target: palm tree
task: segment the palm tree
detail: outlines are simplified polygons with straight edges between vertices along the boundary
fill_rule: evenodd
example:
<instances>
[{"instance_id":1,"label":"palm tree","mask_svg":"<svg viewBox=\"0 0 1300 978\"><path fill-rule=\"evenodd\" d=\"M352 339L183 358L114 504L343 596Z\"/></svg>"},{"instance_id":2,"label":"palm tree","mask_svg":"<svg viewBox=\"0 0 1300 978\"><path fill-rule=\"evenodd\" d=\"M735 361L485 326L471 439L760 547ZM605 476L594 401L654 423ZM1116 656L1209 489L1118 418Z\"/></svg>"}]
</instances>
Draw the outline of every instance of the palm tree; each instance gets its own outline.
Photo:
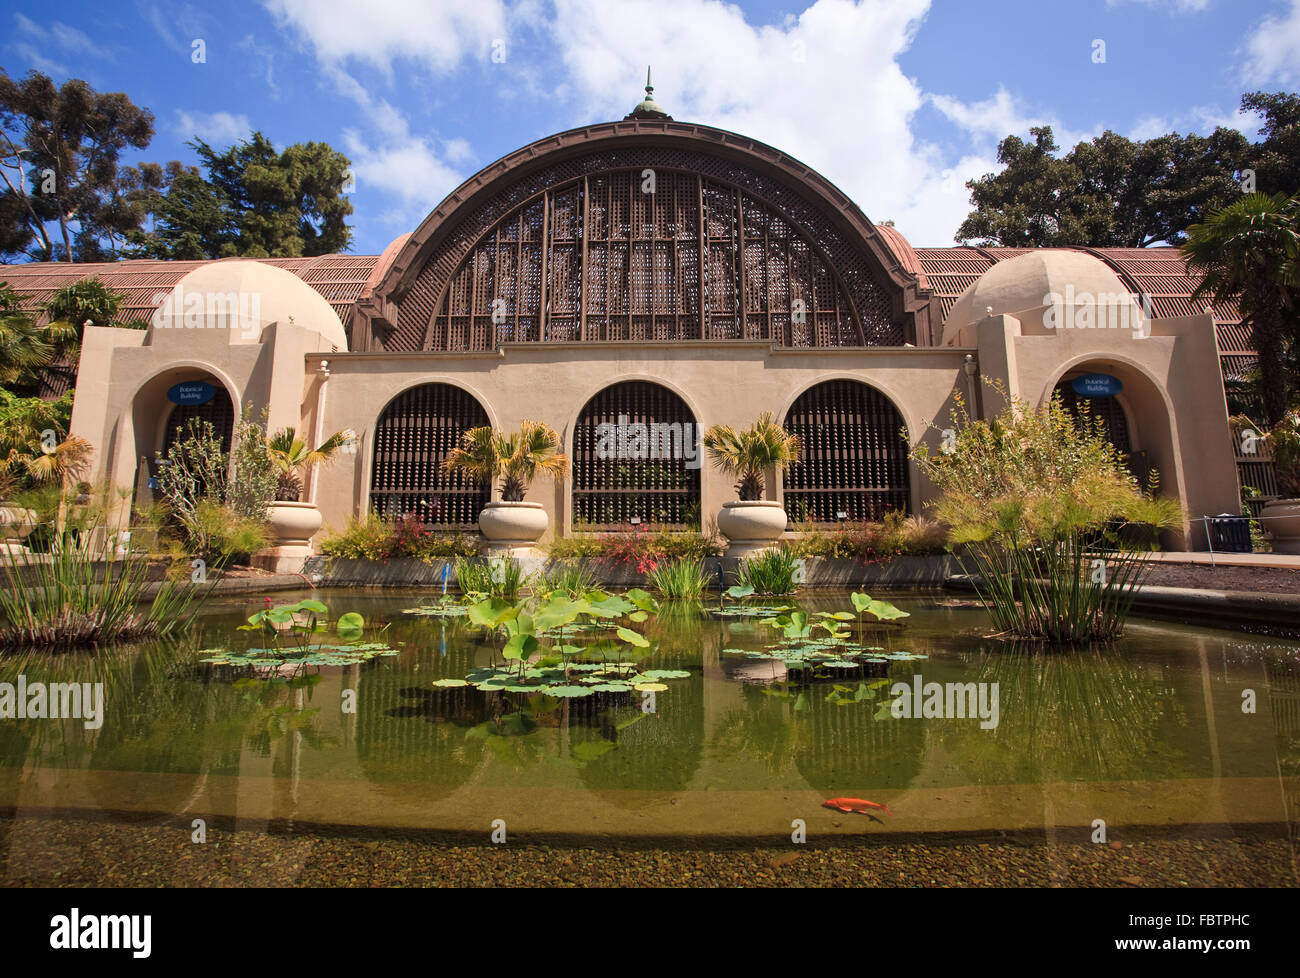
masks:
<instances>
[{"instance_id":1,"label":"palm tree","mask_svg":"<svg viewBox=\"0 0 1300 978\"><path fill-rule=\"evenodd\" d=\"M350 430L336 432L314 449L309 448L305 439L297 434L294 428L287 428L279 431L267 439L268 451L279 476L276 494L276 501L298 502L301 496L304 476L312 467L332 461L342 447L355 437Z\"/></svg>"},{"instance_id":2,"label":"palm tree","mask_svg":"<svg viewBox=\"0 0 1300 978\"><path fill-rule=\"evenodd\" d=\"M785 468L798 462L801 450L801 443L798 437L790 434L777 422L772 412L763 412L755 423L740 431L726 425L714 425L704 434L703 443L716 467L726 474L739 480L736 486L741 501L761 500L764 493L763 473L770 467Z\"/></svg>"},{"instance_id":3,"label":"palm tree","mask_svg":"<svg viewBox=\"0 0 1300 978\"><path fill-rule=\"evenodd\" d=\"M558 482L564 478L568 467L568 459L560 450L560 439L555 430L545 423L523 420L519 432L500 432L486 426L468 430L463 434L461 445L453 449L444 463L446 470L463 472L479 483L489 484L493 479L501 478L500 490L503 502L520 502L539 473L549 474Z\"/></svg>"},{"instance_id":4,"label":"palm tree","mask_svg":"<svg viewBox=\"0 0 1300 978\"><path fill-rule=\"evenodd\" d=\"M1193 301L1209 298L1216 302L1238 301L1245 319L1251 322L1259 365L1264 413L1269 427L1280 422L1286 413L1292 392L1286 368L1288 346L1297 343L1297 328L1300 324L1300 280L1297 276L1297 258L1300 254L1300 200L1255 193L1247 195L1231 205L1213 212L1204 223L1189 227L1187 240L1182 249L1190 271L1204 275L1193 295Z\"/></svg>"},{"instance_id":5,"label":"palm tree","mask_svg":"<svg viewBox=\"0 0 1300 978\"><path fill-rule=\"evenodd\" d=\"M93 456L93 446L84 438L66 434L64 417L60 413L60 403L34 398L18 398L6 391L0 391L0 464L14 481L8 488L21 488L24 483L63 483L84 474Z\"/></svg>"},{"instance_id":6,"label":"palm tree","mask_svg":"<svg viewBox=\"0 0 1300 978\"><path fill-rule=\"evenodd\" d=\"M37 326L33 318L21 308L22 297L5 282L0 282L0 384L7 386L33 387L32 371L47 364L54 355L54 349L47 339L45 329Z\"/></svg>"}]
</instances>

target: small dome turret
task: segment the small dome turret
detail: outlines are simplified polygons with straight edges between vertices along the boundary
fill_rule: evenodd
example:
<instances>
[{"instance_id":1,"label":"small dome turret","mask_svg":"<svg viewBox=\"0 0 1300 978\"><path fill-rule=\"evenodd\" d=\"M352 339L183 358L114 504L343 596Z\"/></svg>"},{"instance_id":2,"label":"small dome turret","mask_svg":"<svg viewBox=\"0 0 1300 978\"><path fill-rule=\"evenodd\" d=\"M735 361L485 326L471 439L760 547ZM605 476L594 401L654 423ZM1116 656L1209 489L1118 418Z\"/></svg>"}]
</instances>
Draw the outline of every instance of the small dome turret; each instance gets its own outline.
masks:
<instances>
[{"instance_id":1,"label":"small dome turret","mask_svg":"<svg viewBox=\"0 0 1300 978\"><path fill-rule=\"evenodd\" d=\"M672 117L654 100L650 66L647 70L647 80L645 88L646 97L634 107L631 113L625 116L625 120L639 120L648 119L672 121Z\"/></svg>"}]
</instances>

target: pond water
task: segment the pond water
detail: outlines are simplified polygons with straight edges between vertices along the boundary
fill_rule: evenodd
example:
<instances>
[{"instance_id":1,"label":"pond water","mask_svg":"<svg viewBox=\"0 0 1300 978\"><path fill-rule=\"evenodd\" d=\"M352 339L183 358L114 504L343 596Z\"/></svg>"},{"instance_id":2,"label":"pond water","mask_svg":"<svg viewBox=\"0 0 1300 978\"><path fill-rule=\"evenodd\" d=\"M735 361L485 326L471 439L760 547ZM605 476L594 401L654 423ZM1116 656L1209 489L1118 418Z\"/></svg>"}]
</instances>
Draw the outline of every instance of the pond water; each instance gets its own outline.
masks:
<instances>
[{"instance_id":1,"label":"pond water","mask_svg":"<svg viewBox=\"0 0 1300 978\"><path fill-rule=\"evenodd\" d=\"M213 648L240 649L265 643L235 627L266 605L262 595L210 602L192 638L89 656L23 656L0 661L0 683L104 683L102 720L0 718L0 807L13 813L88 812L162 825L212 817L241 828L336 826L401 829L485 839L498 819L515 837L584 840L635 838L781 841L803 826L810 839L893 834L1033 835L1087 842L1102 821L1111 835L1161 833L1184 837L1246 831L1283 839L1294 832L1300 799L1300 642L1135 618L1120 643L1108 650L1044 655L988 639L988 617L970 600L931 594L889 595L910 616L903 627L869 627L860 639L878 660L844 668L790 669L778 660L751 657L779 640L754 614L717 615L717 606L669 607L639 627L650 641L637 666L674 673L647 691L617 689L565 698L434 685L500 661L498 649L464 618L408 614L433 600L425 594L333 590L316 593L336 615L353 610L388 628L378 638L398 652L357 663L277 669L270 679L246 667L206 664ZM852 610L847 594L819 594L796 601L807 612ZM822 807L834 797L867 799L890 807L867 816ZM276 594L277 604L312 594Z\"/></svg>"}]
</instances>

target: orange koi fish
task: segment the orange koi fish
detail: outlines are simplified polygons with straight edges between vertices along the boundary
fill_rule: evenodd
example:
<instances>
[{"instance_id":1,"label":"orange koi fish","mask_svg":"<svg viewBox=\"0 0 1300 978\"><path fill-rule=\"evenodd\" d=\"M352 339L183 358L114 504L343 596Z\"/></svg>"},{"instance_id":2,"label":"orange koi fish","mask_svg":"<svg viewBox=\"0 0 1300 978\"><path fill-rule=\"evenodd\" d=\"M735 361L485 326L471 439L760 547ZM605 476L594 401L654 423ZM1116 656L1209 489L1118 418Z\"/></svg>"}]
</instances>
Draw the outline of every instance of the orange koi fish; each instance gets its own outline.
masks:
<instances>
[{"instance_id":1,"label":"orange koi fish","mask_svg":"<svg viewBox=\"0 0 1300 978\"><path fill-rule=\"evenodd\" d=\"M869 815L871 810L879 810L892 817L892 813L886 804L878 803L863 799L843 797L829 800L823 803L823 807L849 813L855 813Z\"/></svg>"}]
</instances>

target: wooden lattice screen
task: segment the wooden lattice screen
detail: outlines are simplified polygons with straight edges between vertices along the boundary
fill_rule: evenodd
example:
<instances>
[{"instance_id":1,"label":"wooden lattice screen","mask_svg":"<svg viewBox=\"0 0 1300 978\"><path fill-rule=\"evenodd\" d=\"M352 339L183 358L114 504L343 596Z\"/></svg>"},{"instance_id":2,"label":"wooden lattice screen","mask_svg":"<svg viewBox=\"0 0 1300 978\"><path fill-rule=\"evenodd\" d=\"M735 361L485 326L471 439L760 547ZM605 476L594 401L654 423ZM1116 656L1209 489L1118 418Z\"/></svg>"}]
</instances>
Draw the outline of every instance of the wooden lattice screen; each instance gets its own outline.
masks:
<instances>
[{"instance_id":1,"label":"wooden lattice screen","mask_svg":"<svg viewBox=\"0 0 1300 978\"><path fill-rule=\"evenodd\" d=\"M681 529L698 529L700 524L700 476L698 442L687 448L679 439L698 435L694 417L684 402L674 392L648 381L627 381L606 388L589 401L579 416L575 430L573 461L573 501L575 526L597 529L624 529L636 518L642 526ZM618 426L625 422L629 435L625 443L628 451L611 453L609 437L602 444L600 424ZM633 425L645 425L649 441L640 441ZM686 454L695 454L696 468L689 467ZM654 429L655 424L677 427Z\"/></svg>"},{"instance_id":2,"label":"wooden lattice screen","mask_svg":"<svg viewBox=\"0 0 1300 978\"><path fill-rule=\"evenodd\" d=\"M901 435L903 422L896 408L883 394L863 382L836 380L818 384L801 395L787 412L786 428L802 440L802 460L784 472L785 507L792 521L825 522L879 520L889 511L906 512L909 504L908 447Z\"/></svg>"},{"instance_id":3,"label":"wooden lattice screen","mask_svg":"<svg viewBox=\"0 0 1300 978\"><path fill-rule=\"evenodd\" d=\"M197 405L175 405L169 415L165 431L161 455L165 456L191 419L209 422L221 444L223 453L229 453L233 436L234 420L234 408L229 394L223 386L215 385L217 389L214 397L205 403Z\"/></svg>"},{"instance_id":4,"label":"wooden lattice screen","mask_svg":"<svg viewBox=\"0 0 1300 978\"><path fill-rule=\"evenodd\" d=\"M903 342L902 332L888 320L888 300L859 268L851 268L852 281L861 293L854 305L829 253L785 214L746 189L699 173L655 168L653 192L648 193L644 169L596 172L540 191L488 226L441 290L433 316L420 324L425 350L484 350L505 342L610 341L756 339L796 347L830 347ZM389 342L397 349L414 339L403 328Z\"/></svg>"},{"instance_id":5,"label":"wooden lattice screen","mask_svg":"<svg viewBox=\"0 0 1300 978\"><path fill-rule=\"evenodd\" d=\"M441 465L465 430L489 424L486 412L473 396L453 385L434 383L411 388L398 396L384 410L375 429L370 508L389 520L413 513L427 526L469 528L475 525L480 511L490 498L488 488L471 482L460 473L447 473Z\"/></svg>"}]
</instances>

